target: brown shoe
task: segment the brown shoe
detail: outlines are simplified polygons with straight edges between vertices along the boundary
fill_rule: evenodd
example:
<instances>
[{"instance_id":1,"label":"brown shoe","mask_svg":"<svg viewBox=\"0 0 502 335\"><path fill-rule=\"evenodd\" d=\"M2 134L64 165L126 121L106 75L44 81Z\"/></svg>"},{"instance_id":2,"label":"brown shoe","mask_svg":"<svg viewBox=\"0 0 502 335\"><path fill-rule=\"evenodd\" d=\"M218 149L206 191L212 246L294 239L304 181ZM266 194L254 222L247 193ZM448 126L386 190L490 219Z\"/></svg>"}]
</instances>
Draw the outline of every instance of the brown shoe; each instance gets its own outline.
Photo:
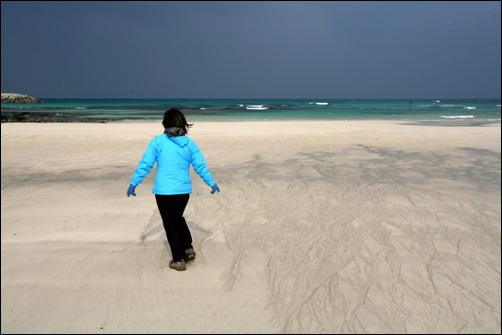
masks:
<instances>
[{"instance_id":1,"label":"brown shoe","mask_svg":"<svg viewBox=\"0 0 502 335\"><path fill-rule=\"evenodd\" d=\"M170 261L169 266L171 268L179 271L183 271L186 270L186 264L185 260L182 259L181 261L175 262L172 260Z\"/></svg>"},{"instance_id":2,"label":"brown shoe","mask_svg":"<svg viewBox=\"0 0 502 335\"><path fill-rule=\"evenodd\" d=\"M189 262L195 260L196 256L196 253L195 253L193 248L190 248L185 250L185 258L186 262Z\"/></svg>"}]
</instances>

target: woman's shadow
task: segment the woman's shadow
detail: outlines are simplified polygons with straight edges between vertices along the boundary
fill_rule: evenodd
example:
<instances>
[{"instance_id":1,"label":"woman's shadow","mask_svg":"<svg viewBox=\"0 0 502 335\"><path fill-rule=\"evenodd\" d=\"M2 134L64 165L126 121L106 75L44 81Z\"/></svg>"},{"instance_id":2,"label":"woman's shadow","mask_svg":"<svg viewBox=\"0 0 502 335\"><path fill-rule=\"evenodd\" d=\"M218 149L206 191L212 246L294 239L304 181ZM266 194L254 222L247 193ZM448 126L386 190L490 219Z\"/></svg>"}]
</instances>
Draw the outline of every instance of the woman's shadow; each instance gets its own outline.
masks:
<instances>
[{"instance_id":1,"label":"woman's shadow","mask_svg":"<svg viewBox=\"0 0 502 335\"><path fill-rule=\"evenodd\" d=\"M170 247L159 211L156 209L152 215L147 225L144 229L142 234L141 234L140 238L142 245L147 240L155 240L160 238L163 244L165 249L169 254L172 259L172 256ZM195 222L186 220L189 229L195 230L207 235L211 235L213 233L207 230L200 226Z\"/></svg>"}]
</instances>

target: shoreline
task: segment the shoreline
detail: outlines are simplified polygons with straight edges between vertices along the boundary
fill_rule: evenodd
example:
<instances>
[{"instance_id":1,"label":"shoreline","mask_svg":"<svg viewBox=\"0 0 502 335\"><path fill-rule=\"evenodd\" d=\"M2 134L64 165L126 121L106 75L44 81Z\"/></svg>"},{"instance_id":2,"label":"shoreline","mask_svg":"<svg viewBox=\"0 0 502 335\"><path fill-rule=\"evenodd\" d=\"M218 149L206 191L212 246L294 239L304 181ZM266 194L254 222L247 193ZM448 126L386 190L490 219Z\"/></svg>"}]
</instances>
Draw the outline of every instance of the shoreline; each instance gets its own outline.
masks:
<instances>
[{"instance_id":1,"label":"shoreline","mask_svg":"<svg viewBox=\"0 0 502 335\"><path fill-rule=\"evenodd\" d=\"M352 119L261 119L227 119L201 120L196 116L191 118L190 122L198 123L203 122L275 122L398 122L404 125L444 126L481 126L501 123L500 119L482 119L478 120L466 119L456 119L452 120L446 119L377 119L362 119L358 118ZM161 118L156 120L118 118L120 119L101 118L103 117L75 118L75 115L60 113L45 113L23 112L4 112L1 116L1 123L89 123L93 124L102 123L150 123L161 122Z\"/></svg>"},{"instance_id":2,"label":"shoreline","mask_svg":"<svg viewBox=\"0 0 502 335\"><path fill-rule=\"evenodd\" d=\"M170 253L152 191L154 171L136 188L137 197L126 197L127 186L151 138L163 132L161 122L59 123L1 123L2 169L2 281L1 328L4 333L452 333L500 333L501 210L500 123L464 127L421 124L405 124L401 121L287 121L203 122L187 120L195 125L187 133L197 144L222 192L211 196L209 188L192 172L193 191L185 213L198 258L181 273L168 268Z\"/></svg>"},{"instance_id":3,"label":"shoreline","mask_svg":"<svg viewBox=\"0 0 502 335\"><path fill-rule=\"evenodd\" d=\"M354 100L334 99L325 99L323 103L315 99L272 99L268 100L252 99L114 99L91 100L87 99L50 99L44 104L2 104L2 122L15 121L48 122L111 122L155 120L161 119L164 111L171 107L177 106L182 109L187 117L194 120L208 122L218 121L281 120L307 121L312 120L413 120L464 121L474 120L484 122L500 121L500 99L454 99L440 100L434 99L404 100L358 99Z\"/></svg>"}]
</instances>

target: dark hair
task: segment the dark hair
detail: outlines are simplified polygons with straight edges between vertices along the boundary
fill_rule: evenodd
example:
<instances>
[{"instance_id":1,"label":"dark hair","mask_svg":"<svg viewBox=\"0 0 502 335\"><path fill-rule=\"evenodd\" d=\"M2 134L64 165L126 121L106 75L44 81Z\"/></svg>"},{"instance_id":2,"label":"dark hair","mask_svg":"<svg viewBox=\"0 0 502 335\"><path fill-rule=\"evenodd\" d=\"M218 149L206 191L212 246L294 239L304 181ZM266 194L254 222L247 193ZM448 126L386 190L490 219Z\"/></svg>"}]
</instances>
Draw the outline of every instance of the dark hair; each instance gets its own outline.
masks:
<instances>
[{"instance_id":1,"label":"dark hair","mask_svg":"<svg viewBox=\"0 0 502 335\"><path fill-rule=\"evenodd\" d=\"M178 109L176 108L172 108L168 110L164 113L163 123L162 121L162 123L165 129L172 127L177 127L181 128L186 132L184 133L188 133L188 128L192 127L194 125L192 124L188 124L183 113Z\"/></svg>"}]
</instances>

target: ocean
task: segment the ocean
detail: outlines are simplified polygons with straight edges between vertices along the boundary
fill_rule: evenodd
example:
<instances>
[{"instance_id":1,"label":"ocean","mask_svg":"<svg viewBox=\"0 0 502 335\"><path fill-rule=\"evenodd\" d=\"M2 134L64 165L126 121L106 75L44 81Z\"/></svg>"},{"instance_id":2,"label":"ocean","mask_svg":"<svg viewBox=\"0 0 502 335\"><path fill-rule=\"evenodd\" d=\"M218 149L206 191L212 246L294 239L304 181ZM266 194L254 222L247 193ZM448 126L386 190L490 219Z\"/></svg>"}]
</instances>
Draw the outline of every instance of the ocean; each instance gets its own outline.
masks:
<instances>
[{"instance_id":1,"label":"ocean","mask_svg":"<svg viewBox=\"0 0 502 335\"><path fill-rule=\"evenodd\" d=\"M204 121L314 120L417 120L424 121L489 122L501 122L501 100L489 99L448 100L444 99L398 100L357 100L325 99L46 99L42 98L43 103L19 104L5 103L1 105L2 122L12 121L15 116L25 115L23 120L35 122L136 122L161 121L164 111L172 107L181 108L189 122Z\"/></svg>"}]
</instances>

